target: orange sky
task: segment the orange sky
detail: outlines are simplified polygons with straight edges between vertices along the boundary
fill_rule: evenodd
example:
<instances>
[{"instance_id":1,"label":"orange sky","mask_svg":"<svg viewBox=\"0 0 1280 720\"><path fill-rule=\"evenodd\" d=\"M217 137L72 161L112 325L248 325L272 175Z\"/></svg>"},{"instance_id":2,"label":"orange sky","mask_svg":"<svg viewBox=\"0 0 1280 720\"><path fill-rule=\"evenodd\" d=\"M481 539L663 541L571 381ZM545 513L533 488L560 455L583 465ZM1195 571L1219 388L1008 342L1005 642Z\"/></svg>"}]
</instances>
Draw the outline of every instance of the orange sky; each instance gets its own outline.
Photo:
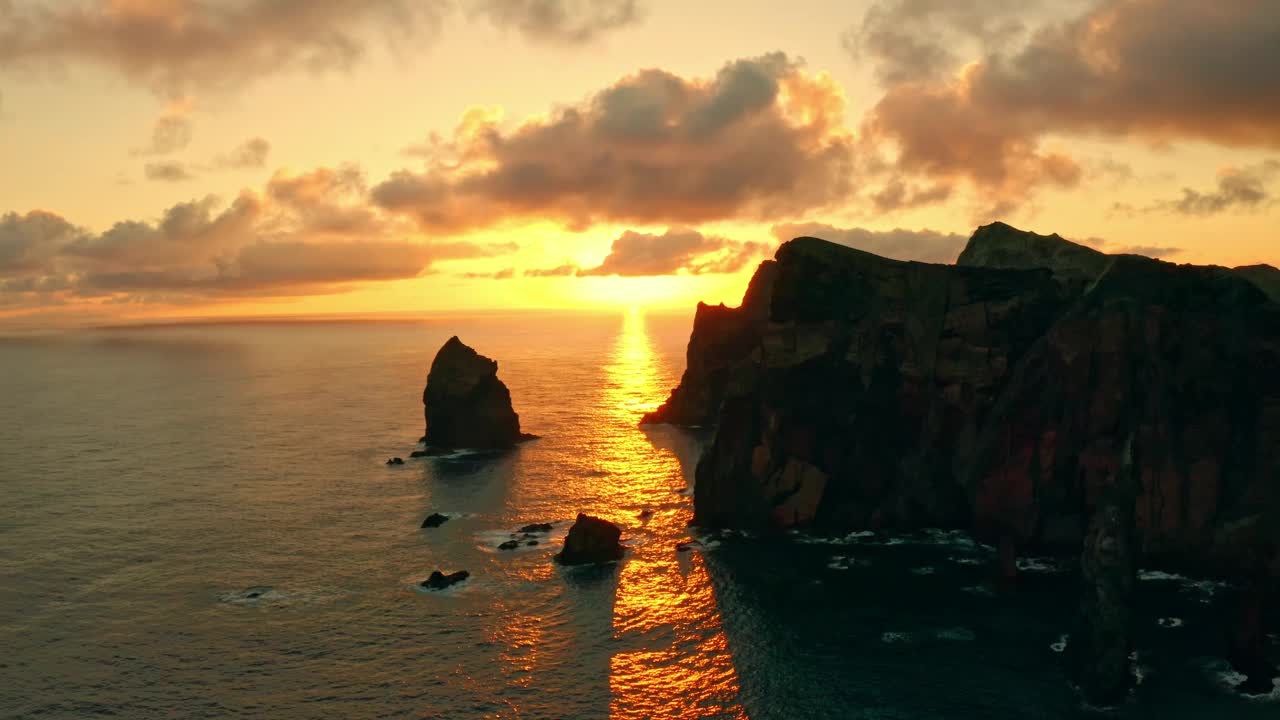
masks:
<instances>
[{"instance_id":1,"label":"orange sky","mask_svg":"<svg viewBox=\"0 0 1280 720\"><path fill-rule=\"evenodd\" d=\"M1247 0L1221 6L1187 0L1069 0L1053 3L968 0L932 4L900 0L686 3L664 0L466 0L404 4L395 0L11 0L0 13L0 326L47 327L163 317L410 312L513 308L689 307L699 300L736 303L755 264L798 227L893 256L947 262L974 227L992 220L1178 262L1280 265L1274 192L1280 187L1279 4Z\"/></svg>"}]
</instances>

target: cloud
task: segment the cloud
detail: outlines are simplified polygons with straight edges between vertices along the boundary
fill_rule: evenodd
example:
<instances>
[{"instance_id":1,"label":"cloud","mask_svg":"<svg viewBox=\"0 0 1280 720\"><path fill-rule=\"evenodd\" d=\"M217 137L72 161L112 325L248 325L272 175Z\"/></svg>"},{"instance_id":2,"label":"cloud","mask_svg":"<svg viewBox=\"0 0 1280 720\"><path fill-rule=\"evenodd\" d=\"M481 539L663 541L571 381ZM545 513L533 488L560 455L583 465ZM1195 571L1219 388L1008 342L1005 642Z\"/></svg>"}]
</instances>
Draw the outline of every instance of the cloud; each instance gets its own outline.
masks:
<instances>
[{"instance_id":1,"label":"cloud","mask_svg":"<svg viewBox=\"0 0 1280 720\"><path fill-rule=\"evenodd\" d=\"M462 273L458 276L468 279L510 279L514 277L516 272L514 268L506 268L499 271L487 273L481 272L472 272Z\"/></svg>"},{"instance_id":2,"label":"cloud","mask_svg":"<svg viewBox=\"0 0 1280 720\"><path fill-rule=\"evenodd\" d=\"M952 65L926 53L915 59L932 68L919 79L910 80L906 71L882 73L892 83L864 121L864 138L873 145L888 145L897 152L888 162L896 171L938 182L967 181L987 196L1018 201L1040 186L1072 187L1084 174L1076 158L1049 145L1052 136L1098 136L1162 142L1191 139L1238 147L1280 147L1280 87L1269 70L1280 67L1280 4L1268 0L1210 3L1187 0L1102 0L1073 18L1045 23L1009 53L998 43L991 43L982 59L946 74L939 71ZM912 60L887 55L894 46L872 47L890 68L908 68ZM938 5L922 1L895 5Z\"/></svg>"},{"instance_id":3,"label":"cloud","mask_svg":"<svg viewBox=\"0 0 1280 720\"><path fill-rule=\"evenodd\" d=\"M190 116L192 105L189 101L177 101L170 104L155 122L148 145L134 150L132 154L136 155L151 156L167 155L186 148L192 140L193 132Z\"/></svg>"},{"instance_id":4,"label":"cloud","mask_svg":"<svg viewBox=\"0 0 1280 720\"><path fill-rule=\"evenodd\" d=\"M1109 250L1107 251L1111 254L1125 254L1140 255L1158 259L1183 252L1180 248L1172 247L1148 246L1128 246Z\"/></svg>"},{"instance_id":5,"label":"cloud","mask_svg":"<svg viewBox=\"0 0 1280 720\"><path fill-rule=\"evenodd\" d=\"M160 291L224 294L307 294L330 292L333 285L357 282L384 281L417 277L432 261L431 247L415 243L366 241L316 242L277 241L256 243L239 248L233 255L210 266L88 273L80 277L77 287L81 295L92 297L99 294L122 292L133 294Z\"/></svg>"},{"instance_id":6,"label":"cloud","mask_svg":"<svg viewBox=\"0 0 1280 720\"><path fill-rule=\"evenodd\" d=\"M148 180L164 182L181 182L194 179L201 174L214 170L236 170L260 168L264 167L271 148L270 143L263 138L255 137L243 143L228 153L218 155L210 164L195 164L174 160L150 162L144 165L144 175Z\"/></svg>"},{"instance_id":7,"label":"cloud","mask_svg":"<svg viewBox=\"0 0 1280 720\"><path fill-rule=\"evenodd\" d=\"M176 161L163 161L159 162L147 163L144 167L144 175L148 180L167 182L180 182L193 179L194 175L184 163Z\"/></svg>"},{"instance_id":8,"label":"cloud","mask_svg":"<svg viewBox=\"0 0 1280 720\"><path fill-rule=\"evenodd\" d=\"M214 163L217 167L225 169L254 169L264 167L272 147L265 138L255 137L246 141L229 153L219 156Z\"/></svg>"},{"instance_id":9,"label":"cloud","mask_svg":"<svg viewBox=\"0 0 1280 720\"><path fill-rule=\"evenodd\" d=\"M943 202L951 197L954 188L949 184L938 184L926 187L909 186L900 179L893 179L882 188L870 195L870 200L877 211L884 213L913 208Z\"/></svg>"},{"instance_id":10,"label":"cloud","mask_svg":"<svg viewBox=\"0 0 1280 720\"><path fill-rule=\"evenodd\" d=\"M781 242L803 236L815 237L894 259L938 263L953 263L967 242L967 237L959 234L938 232L931 230L912 230L898 229L887 231L876 231L860 228L838 228L817 222L774 225L773 234Z\"/></svg>"},{"instance_id":11,"label":"cloud","mask_svg":"<svg viewBox=\"0 0 1280 720\"><path fill-rule=\"evenodd\" d=\"M593 41L601 34L634 24L641 20L642 14L638 0L472 0L471 15L486 15L495 26L519 31L532 40L547 43L577 45Z\"/></svg>"},{"instance_id":12,"label":"cloud","mask_svg":"<svg viewBox=\"0 0 1280 720\"><path fill-rule=\"evenodd\" d=\"M421 242L413 225L367 205L367 189L358 168L321 168L302 174L276 173L262 193L246 190L228 204L211 197L175 204L154 220L122 220L101 233L89 231L47 211L0 215L0 304L74 303L88 298L113 301L164 302L216 299L228 295L265 297L336 292L354 283L412 278L429 269L435 261L499 256L519 249L514 243Z\"/></svg>"},{"instance_id":13,"label":"cloud","mask_svg":"<svg viewBox=\"0 0 1280 720\"><path fill-rule=\"evenodd\" d=\"M364 60L373 45L385 45L399 56L417 50L435 38L457 7L453 0L62 0L53 4L35 0L0 0L0 71L77 63L107 68L166 97L181 97L194 90L235 90L263 76L279 72L347 70ZM472 15L483 15L499 27L511 28L539 42L578 44L588 42L603 33L632 24L641 17L637 0L462 0Z\"/></svg>"},{"instance_id":14,"label":"cloud","mask_svg":"<svg viewBox=\"0 0 1280 720\"><path fill-rule=\"evenodd\" d=\"M372 189L373 199L383 208L412 217L426 231L449 234L489 226L505 220L550 219L579 230L601 221L684 224L731 218L772 218L795 214L843 201L850 195L852 139L843 125L844 100L838 87L828 76L805 74L797 62L780 53L728 63L711 79L687 79L663 70L645 70L626 77L580 103L505 130L493 112L477 109L468 112L450 140L437 138L415 151L426 156L425 171L401 170Z\"/></svg>"},{"instance_id":15,"label":"cloud","mask_svg":"<svg viewBox=\"0 0 1280 720\"><path fill-rule=\"evenodd\" d=\"M318 72L351 67L367 53L370 36L379 35L403 45L434 35L450 6L445 0L242 0L238 2L209 2L205 0L165 0L159 3L136 0L77 0L50 4L21 0L0 3L0 68L76 61L105 67L165 95L179 97L192 88L232 89L263 75L284 70L304 69Z\"/></svg>"},{"instance_id":16,"label":"cloud","mask_svg":"<svg viewBox=\"0 0 1280 720\"><path fill-rule=\"evenodd\" d=\"M38 272L46 267L53 256L55 249L72 241L79 236L79 230L55 214L40 210L36 210L22 215L12 212L0 216L0 277L22 273Z\"/></svg>"},{"instance_id":17,"label":"cloud","mask_svg":"<svg viewBox=\"0 0 1280 720\"><path fill-rule=\"evenodd\" d=\"M751 242L741 243L717 236L707 235L688 228L673 228L660 235L626 231L613 241L610 251L598 267L579 270L579 276L647 276L670 275L680 272L691 274L726 273L736 272L765 251L763 245Z\"/></svg>"},{"instance_id":18,"label":"cloud","mask_svg":"<svg viewBox=\"0 0 1280 720\"><path fill-rule=\"evenodd\" d=\"M975 46L981 48L1010 43L1027 30L1025 16L1042 4L1039 0L882 0L869 8L861 23L845 31L841 41L856 61L872 61L879 81L887 85L940 79L963 63L963 56L958 50Z\"/></svg>"},{"instance_id":19,"label":"cloud","mask_svg":"<svg viewBox=\"0 0 1280 720\"><path fill-rule=\"evenodd\" d=\"M1230 167L1225 169L1219 174L1216 191L1202 192L1189 188L1182 189L1182 197L1176 200L1159 203L1152 208L1171 211L1187 215L1211 215L1233 210L1257 210L1273 198L1267 184L1280 173L1280 161L1269 160L1258 165L1241 168Z\"/></svg>"},{"instance_id":20,"label":"cloud","mask_svg":"<svg viewBox=\"0 0 1280 720\"><path fill-rule=\"evenodd\" d=\"M564 277L577 275L580 270L578 265L571 263L567 263L560 266L550 268L525 270L522 274L527 277Z\"/></svg>"}]
</instances>

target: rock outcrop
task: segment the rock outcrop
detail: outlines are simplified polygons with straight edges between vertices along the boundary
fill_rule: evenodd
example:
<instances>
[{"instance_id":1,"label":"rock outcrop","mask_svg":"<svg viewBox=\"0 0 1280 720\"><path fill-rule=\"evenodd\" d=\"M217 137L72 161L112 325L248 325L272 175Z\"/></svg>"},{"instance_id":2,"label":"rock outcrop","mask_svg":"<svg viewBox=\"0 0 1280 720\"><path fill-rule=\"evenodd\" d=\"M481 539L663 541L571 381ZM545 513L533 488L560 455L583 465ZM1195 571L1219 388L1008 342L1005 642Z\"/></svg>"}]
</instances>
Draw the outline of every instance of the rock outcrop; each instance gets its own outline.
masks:
<instances>
[{"instance_id":1,"label":"rock outcrop","mask_svg":"<svg viewBox=\"0 0 1280 720\"><path fill-rule=\"evenodd\" d=\"M504 449L535 436L521 433L517 412L513 411L509 389L497 376L497 362L479 354L454 336L447 341L437 354L431 366L423 396L426 431L423 442L432 449L452 448ZM429 456L431 451L414 452L414 457Z\"/></svg>"},{"instance_id":2,"label":"rock outcrop","mask_svg":"<svg viewBox=\"0 0 1280 720\"><path fill-rule=\"evenodd\" d=\"M428 579L420 583L421 587L433 590L442 590L464 581L469 578L470 574L468 571L459 571L452 573L446 574L438 570L432 572Z\"/></svg>"},{"instance_id":3,"label":"rock outcrop","mask_svg":"<svg viewBox=\"0 0 1280 720\"><path fill-rule=\"evenodd\" d=\"M621 530L617 525L600 518L580 513L571 527L565 540L562 551L555 557L558 562L565 565L604 563L622 559L626 549L620 544Z\"/></svg>"},{"instance_id":4,"label":"rock outcrop","mask_svg":"<svg viewBox=\"0 0 1280 720\"><path fill-rule=\"evenodd\" d=\"M978 229L956 266L899 262L813 238L792 239L756 274L740 309L700 307L689 349L689 367L670 401L646 420L718 426L696 472L695 521L702 526L831 530L931 527L967 529L988 541L1030 550L1080 553L1093 515L1120 468L1123 441L1132 436L1133 467L1139 482L1134 508L1137 548L1152 563L1227 575L1241 570L1266 525L1259 510L1280 492L1280 349L1280 309L1257 284L1265 272L1175 265L1137 256L1109 255L1050 236L1038 236L998 224Z\"/></svg>"},{"instance_id":5,"label":"rock outcrop","mask_svg":"<svg viewBox=\"0 0 1280 720\"><path fill-rule=\"evenodd\" d=\"M765 261L756 271L739 308L698 304L686 356L686 368L679 385L659 408L643 417L640 424L666 423L689 426L711 425L716 420L730 377L741 375L742 368L752 362L752 352L758 343L761 326L767 321L775 267L775 262Z\"/></svg>"},{"instance_id":6,"label":"rock outcrop","mask_svg":"<svg viewBox=\"0 0 1280 720\"><path fill-rule=\"evenodd\" d=\"M426 518L425 518L420 528L423 529L435 528L441 526L450 519L449 516L439 513L433 513Z\"/></svg>"},{"instance_id":7,"label":"rock outcrop","mask_svg":"<svg viewBox=\"0 0 1280 720\"><path fill-rule=\"evenodd\" d=\"M1086 701L1094 705L1112 705L1123 699L1133 681L1130 656L1133 644L1134 595L1137 583L1138 555L1135 540L1135 519L1136 479L1132 474L1131 440L1126 446L1119 475L1102 493L1086 534L1081 560L1082 597L1079 614L1070 639L1069 658L1072 672Z\"/></svg>"}]
</instances>

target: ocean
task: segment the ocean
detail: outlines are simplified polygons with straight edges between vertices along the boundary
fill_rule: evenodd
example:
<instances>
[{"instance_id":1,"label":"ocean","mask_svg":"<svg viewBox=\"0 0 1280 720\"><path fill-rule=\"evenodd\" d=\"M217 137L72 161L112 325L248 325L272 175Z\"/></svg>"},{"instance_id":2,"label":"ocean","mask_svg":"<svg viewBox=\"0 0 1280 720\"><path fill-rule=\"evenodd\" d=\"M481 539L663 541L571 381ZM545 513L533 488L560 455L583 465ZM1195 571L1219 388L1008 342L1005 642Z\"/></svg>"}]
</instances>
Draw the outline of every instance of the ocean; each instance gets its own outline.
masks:
<instances>
[{"instance_id":1,"label":"ocean","mask_svg":"<svg viewBox=\"0 0 1280 720\"><path fill-rule=\"evenodd\" d=\"M680 378L691 315L632 312L480 314L398 321L255 322L90 330L0 339L0 717L13 718L786 718L1276 718L1280 697L1240 698L1221 655L1228 587L1150 572L1143 575L1136 665L1142 680L1124 706L1103 712L1084 707L1063 678L1061 646L1078 593L1070 564L1026 558L1017 592L999 593L986 583L991 551L958 533L856 534L843 538L698 533L691 527L693 469L709 432L636 426L642 413L657 406ZM453 334L498 362L525 430L543 436L510 452L408 460L423 429L421 394L433 353ZM610 566L561 568L551 559L577 512L600 515L623 526L628 557ZM497 550L517 527L551 521L555 530L536 546ZM469 570L471 579L444 592L423 591L417 584L435 570ZM418 527L434 511L452 518L438 529Z\"/></svg>"}]
</instances>

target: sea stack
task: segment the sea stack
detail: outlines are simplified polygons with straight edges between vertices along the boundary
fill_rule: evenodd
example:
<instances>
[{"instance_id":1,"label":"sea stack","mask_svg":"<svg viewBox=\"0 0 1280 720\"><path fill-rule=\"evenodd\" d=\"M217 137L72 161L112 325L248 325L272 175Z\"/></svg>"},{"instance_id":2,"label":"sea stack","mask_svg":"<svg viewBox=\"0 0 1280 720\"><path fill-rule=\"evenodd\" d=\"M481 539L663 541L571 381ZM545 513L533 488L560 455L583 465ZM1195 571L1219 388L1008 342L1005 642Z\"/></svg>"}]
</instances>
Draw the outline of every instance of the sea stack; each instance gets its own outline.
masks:
<instances>
[{"instance_id":1,"label":"sea stack","mask_svg":"<svg viewBox=\"0 0 1280 720\"><path fill-rule=\"evenodd\" d=\"M620 543L621 529L616 525L600 518L580 513L568 533L561 553L556 556L557 561L565 565L604 563L622 559L625 549Z\"/></svg>"},{"instance_id":2,"label":"sea stack","mask_svg":"<svg viewBox=\"0 0 1280 720\"><path fill-rule=\"evenodd\" d=\"M1131 660L1135 590L1137 583L1137 549L1134 506L1137 493L1137 483L1132 470L1132 439L1124 446L1120 474L1111 484L1103 489L1086 534L1081 559L1082 601L1069 646L1069 663L1085 700L1093 705L1111 705L1121 701L1132 683Z\"/></svg>"},{"instance_id":3,"label":"sea stack","mask_svg":"<svg viewBox=\"0 0 1280 720\"><path fill-rule=\"evenodd\" d=\"M438 352L431 366L423 396L426 430L423 441L428 447L445 448L505 449L534 436L521 433L518 414L513 410L509 390L497 376L497 362L476 352L455 336L450 338Z\"/></svg>"}]
</instances>

